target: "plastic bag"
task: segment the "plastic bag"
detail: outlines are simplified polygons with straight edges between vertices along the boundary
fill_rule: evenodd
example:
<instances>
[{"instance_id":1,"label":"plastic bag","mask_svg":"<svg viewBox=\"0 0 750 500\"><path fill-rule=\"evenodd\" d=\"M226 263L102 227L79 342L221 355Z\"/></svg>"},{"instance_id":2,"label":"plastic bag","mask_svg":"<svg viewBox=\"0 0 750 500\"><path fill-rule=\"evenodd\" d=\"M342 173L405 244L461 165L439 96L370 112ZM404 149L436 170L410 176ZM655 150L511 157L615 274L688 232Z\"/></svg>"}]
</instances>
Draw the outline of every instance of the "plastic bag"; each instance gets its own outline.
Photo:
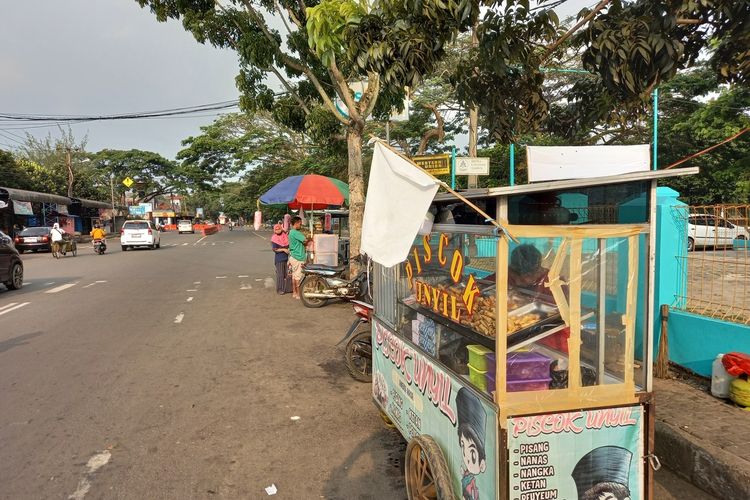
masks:
<instances>
[{"instance_id":1,"label":"plastic bag","mask_svg":"<svg viewBox=\"0 0 750 500\"><path fill-rule=\"evenodd\" d=\"M722 363L729 374L735 377L738 377L744 374L750 376L750 355L737 352L733 352L724 355L722 359Z\"/></svg>"}]
</instances>

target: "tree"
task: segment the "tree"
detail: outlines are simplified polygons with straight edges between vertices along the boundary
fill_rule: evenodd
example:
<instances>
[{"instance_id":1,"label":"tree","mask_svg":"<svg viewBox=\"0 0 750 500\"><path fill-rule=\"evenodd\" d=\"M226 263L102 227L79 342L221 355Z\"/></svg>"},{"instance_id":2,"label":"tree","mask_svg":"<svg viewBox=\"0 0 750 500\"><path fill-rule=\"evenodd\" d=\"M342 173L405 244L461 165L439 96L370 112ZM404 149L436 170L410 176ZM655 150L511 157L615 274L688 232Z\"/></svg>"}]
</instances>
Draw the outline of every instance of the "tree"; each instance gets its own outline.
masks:
<instances>
[{"instance_id":1,"label":"tree","mask_svg":"<svg viewBox=\"0 0 750 500\"><path fill-rule=\"evenodd\" d=\"M16 161L12 153L0 149L0 177L3 186L11 188L30 190L34 190L33 184L28 174Z\"/></svg>"},{"instance_id":2,"label":"tree","mask_svg":"<svg viewBox=\"0 0 750 500\"><path fill-rule=\"evenodd\" d=\"M275 77L304 113L310 115L314 106L323 106L345 128L348 148L348 177L350 197L351 252L358 255L364 206L364 183L362 159L362 140L368 116L387 113L402 98L405 85L414 86L443 57L445 45L456 33L471 26L478 13L478 0L419 0L372 2L349 0L326 0L308 3L292 0L228 0L225 4L207 0L137 0L141 6L148 6L161 22L169 18L181 19L184 26L199 42L236 50L240 59L240 74L236 80L241 93L240 104L244 110L272 109L278 98L266 83L268 77ZM284 34L270 27L265 19L280 18L284 25ZM351 81L365 81L361 96L356 96L349 86ZM345 117L335 108L336 97L347 106L348 112Z\"/></svg>"}]
</instances>

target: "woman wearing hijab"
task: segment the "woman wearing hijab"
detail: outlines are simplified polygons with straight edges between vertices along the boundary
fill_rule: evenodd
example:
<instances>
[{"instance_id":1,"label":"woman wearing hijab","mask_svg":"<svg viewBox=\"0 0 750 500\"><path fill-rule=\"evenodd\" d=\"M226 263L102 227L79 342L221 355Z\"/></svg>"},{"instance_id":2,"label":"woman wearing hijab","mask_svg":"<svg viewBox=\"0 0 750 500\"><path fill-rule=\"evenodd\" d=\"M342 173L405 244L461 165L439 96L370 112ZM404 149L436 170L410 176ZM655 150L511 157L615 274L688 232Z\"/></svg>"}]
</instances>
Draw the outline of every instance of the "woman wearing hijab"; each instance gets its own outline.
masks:
<instances>
[{"instance_id":1,"label":"woman wearing hijab","mask_svg":"<svg viewBox=\"0 0 750 500\"><path fill-rule=\"evenodd\" d=\"M286 287L287 275L288 271L289 245L288 235L283 230L282 224L274 224L274 234L271 239L272 245L272 249L275 255L275 263L277 278L276 283L277 293L281 295L287 292Z\"/></svg>"}]
</instances>

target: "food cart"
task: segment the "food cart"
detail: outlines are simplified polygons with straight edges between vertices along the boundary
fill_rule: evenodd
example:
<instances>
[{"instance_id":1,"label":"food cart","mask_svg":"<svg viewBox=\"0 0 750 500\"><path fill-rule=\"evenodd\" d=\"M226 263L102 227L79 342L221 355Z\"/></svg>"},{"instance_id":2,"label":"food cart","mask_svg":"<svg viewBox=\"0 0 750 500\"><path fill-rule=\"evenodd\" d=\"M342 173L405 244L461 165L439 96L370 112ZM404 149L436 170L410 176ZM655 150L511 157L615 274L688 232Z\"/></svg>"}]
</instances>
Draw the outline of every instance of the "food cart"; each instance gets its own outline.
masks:
<instances>
[{"instance_id":1,"label":"food cart","mask_svg":"<svg viewBox=\"0 0 750 500\"><path fill-rule=\"evenodd\" d=\"M405 262L391 267L374 264L373 373L373 401L408 441L404 462L408 498L493 498L515 500L626 498L652 499L652 472L659 464L653 453L654 417L652 370L656 179L695 173L695 169L683 171L648 171L615 176L546 182L465 192L463 196L493 219L509 222L502 232L453 194L436 194L430 209L436 219L430 233L417 236Z\"/></svg>"}]
</instances>

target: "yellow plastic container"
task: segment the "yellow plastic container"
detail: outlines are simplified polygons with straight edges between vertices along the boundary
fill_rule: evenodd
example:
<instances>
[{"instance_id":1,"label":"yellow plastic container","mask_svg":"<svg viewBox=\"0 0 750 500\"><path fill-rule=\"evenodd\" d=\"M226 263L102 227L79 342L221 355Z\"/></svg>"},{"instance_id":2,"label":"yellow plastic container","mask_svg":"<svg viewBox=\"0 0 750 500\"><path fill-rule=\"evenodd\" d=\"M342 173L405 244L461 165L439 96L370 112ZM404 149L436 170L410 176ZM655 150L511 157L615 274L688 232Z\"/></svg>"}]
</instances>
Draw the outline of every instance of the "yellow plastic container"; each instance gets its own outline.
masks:
<instances>
[{"instance_id":1,"label":"yellow plastic container","mask_svg":"<svg viewBox=\"0 0 750 500\"><path fill-rule=\"evenodd\" d=\"M469 366L484 372L488 371L487 358L487 354L493 353L493 351L481 345L475 344L466 346L468 352L469 362Z\"/></svg>"},{"instance_id":2,"label":"yellow plastic container","mask_svg":"<svg viewBox=\"0 0 750 500\"><path fill-rule=\"evenodd\" d=\"M487 381L486 374L487 372L483 370L479 370L470 364L468 365L469 371L469 378L472 384L482 391L487 392Z\"/></svg>"}]
</instances>

